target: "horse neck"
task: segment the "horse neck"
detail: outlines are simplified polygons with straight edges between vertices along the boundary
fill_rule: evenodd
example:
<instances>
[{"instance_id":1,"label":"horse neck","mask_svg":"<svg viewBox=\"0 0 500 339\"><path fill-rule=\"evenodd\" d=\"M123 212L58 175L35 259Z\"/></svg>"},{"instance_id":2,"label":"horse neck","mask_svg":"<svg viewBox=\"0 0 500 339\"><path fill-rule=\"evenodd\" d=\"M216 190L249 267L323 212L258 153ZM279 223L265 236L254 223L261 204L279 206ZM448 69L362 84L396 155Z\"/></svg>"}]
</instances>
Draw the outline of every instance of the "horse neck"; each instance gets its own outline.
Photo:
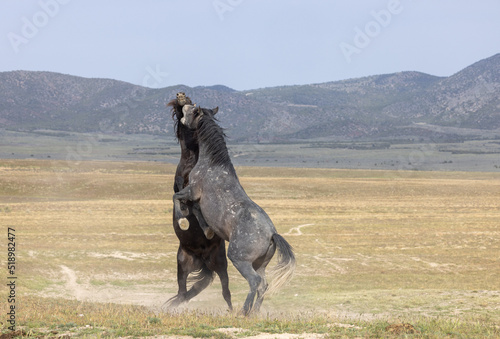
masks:
<instances>
[{"instance_id":1,"label":"horse neck","mask_svg":"<svg viewBox=\"0 0 500 339\"><path fill-rule=\"evenodd\" d=\"M235 173L235 171L229 156L229 152L228 152L223 131L212 118L205 117L200 122L197 129L198 135L198 139L200 150L198 161L208 161L209 164L213 166L220 166L226 169L230 170L230 172Z\"/></svg>"},{"instance_id":2,"label":"horse neck","mask_svg":"<svg viewBox=\"0 0 500 339\"><path fill-rule=\"evenodd\" d=\"M198 159L199 153L199 146L197 141L194 135L194 132L184 127L179 126L180 129L178 134L179 138L179 143L181 147L181 158L178 167L178 171L190 171L195 165Z\"/></svg>"},{"instance_id":3,"label":"horse neck","mask_svg":"<svg viewBox=\"0 0 500 339\"><path fill-rule=\"evenodd\" d=\"M197 139L195 135L194 136L195 132L181 125L179 127L178 139L181 147L181 153L198 153L199 151L199 147Z\"/></svg>"}]
</instances>

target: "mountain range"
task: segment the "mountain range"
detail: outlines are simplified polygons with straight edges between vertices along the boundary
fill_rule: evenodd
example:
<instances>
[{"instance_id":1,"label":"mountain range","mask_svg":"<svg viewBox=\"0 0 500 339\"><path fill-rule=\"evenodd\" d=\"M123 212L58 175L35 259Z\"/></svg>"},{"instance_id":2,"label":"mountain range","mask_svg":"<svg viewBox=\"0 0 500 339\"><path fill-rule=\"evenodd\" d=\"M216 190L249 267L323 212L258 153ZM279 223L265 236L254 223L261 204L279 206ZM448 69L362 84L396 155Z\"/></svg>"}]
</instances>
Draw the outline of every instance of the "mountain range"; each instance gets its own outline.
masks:
<instances>
[{"instance_id":1,"label":"mountain range","mask_svg":"<svg viewBox=\"0 0 500 339\"><path fill-rule=\"evenodd\" d=\"M264 88L247 91L237 91L222 85L203 87L189 87L182 85L153 89L115 80L86 78L49 72L18 71L0 72L0 128L18 131L27 131L45 129L69 132L134 133L173 135L174 122L166 105L179 91L183 91L202 107L219 107L218 117L231 141L285 142L298 139L317 140L339 140L389 138L437 138L469 136L480 137L484 133L500 132L500 53L477 62L449 77L441 77L410 71L316 84Z\"/></svg>"}]
</instances>

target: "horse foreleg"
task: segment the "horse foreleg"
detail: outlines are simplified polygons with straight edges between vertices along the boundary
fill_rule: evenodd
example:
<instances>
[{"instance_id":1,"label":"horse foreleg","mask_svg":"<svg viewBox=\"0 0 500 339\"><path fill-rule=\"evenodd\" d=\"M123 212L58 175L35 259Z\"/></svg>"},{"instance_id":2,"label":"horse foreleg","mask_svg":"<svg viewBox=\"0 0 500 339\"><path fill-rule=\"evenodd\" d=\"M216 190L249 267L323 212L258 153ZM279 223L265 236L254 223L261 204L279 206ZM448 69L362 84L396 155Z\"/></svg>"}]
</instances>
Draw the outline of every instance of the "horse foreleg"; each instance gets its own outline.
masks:
<instances>
[{"instance_id":1,"label":"horse foreleg","mask_svg":"<svg viewBox=\"0 0 500 339\"><path fill-rule=\"evenodd\" d=\"M188 186L173 195L174 209L174 215L180 216L185 214L182 209L181 206L181 200L193 201L192 200L192 191L190 186ZM187 230L189 227L189 221L185 218L180 218L178 221L179 227L183 230Z\"/></svg>"},{"instance_id":2,"label":"horse foreleg","mask_svg":"<svg viewBox=\"0 0 500 339\"><path fill-rule=\"evenodd\" d=\"M206 222L201 211L200 207L198 203L194 203L192 207L192 212L195 216L197 219L199 223L199 225L202 229L207 239L211 240L214 236L214 232L209 226Z\"/></svg>"},{"instance_id":3,"label":"horse foreleg","mask_svg":"<svg viewBox=\"0 0 500 339\"><path fill-rule=\"evenodd\" d=\"M184 178L181 176L177 176L175 177L174 188L174 192L176 193L183 189L184 183Z\"/></svg>"}]
</instances>

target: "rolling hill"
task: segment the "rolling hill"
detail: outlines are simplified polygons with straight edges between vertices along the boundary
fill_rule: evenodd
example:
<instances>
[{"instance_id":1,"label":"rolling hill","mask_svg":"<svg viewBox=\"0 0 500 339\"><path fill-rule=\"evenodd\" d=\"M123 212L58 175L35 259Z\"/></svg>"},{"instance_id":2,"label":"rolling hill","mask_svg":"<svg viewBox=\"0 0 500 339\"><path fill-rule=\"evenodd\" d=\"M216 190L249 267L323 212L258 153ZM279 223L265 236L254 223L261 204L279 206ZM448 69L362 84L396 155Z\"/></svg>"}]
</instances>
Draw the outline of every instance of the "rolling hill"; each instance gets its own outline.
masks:
<instances>
[{"instance_id":1,"label":"rolling hill","mask_svg":"<svg viewBox=\"0 0 500 339\"><path fill-rule=\"evenodd\" d=\"M220 106L218 117L232 141L282 142L297 139L316 139L341 140L361 138L452 137L471 135L476 137L500 129L500 53L478 62L449 77L438 77L417 72L403 72L309 85L272 87L247 91L236 91L222 85L193 88L181 85L157 89L152 89L110 79L92 79L48 72L16 71L0 73L0 128L21 131L44 129L64 131L113 133L136 133L173 135L173 120L165 105L179 91L183 91L197 103L206 107Z\"/></svg>"}]
</instances>

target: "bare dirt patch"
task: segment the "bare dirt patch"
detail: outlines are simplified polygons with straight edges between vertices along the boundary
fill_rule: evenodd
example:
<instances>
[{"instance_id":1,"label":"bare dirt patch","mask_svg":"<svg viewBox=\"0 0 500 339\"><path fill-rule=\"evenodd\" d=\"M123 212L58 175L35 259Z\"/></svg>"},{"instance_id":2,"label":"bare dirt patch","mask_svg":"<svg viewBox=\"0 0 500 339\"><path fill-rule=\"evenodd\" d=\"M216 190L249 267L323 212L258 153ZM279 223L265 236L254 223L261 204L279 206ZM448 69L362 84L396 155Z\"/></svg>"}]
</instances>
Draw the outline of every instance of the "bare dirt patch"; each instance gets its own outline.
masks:
<instances>
[{"instance_id":1,"label":"bare dirt patch","mask_svg":"<svg viewBox=\"0 0 500 339\"><path fill-rule=\"evenodd\" d=\"M311 339L317 339L326 337L322 334L308 333L297 334L285 333L275 334L265 333L261 333L253 335L244 335L250 331L240 328L221 328L216 331L218 331L234 338L253 339L292 339L296 338Z\"/></svg>"}]
</instances>

